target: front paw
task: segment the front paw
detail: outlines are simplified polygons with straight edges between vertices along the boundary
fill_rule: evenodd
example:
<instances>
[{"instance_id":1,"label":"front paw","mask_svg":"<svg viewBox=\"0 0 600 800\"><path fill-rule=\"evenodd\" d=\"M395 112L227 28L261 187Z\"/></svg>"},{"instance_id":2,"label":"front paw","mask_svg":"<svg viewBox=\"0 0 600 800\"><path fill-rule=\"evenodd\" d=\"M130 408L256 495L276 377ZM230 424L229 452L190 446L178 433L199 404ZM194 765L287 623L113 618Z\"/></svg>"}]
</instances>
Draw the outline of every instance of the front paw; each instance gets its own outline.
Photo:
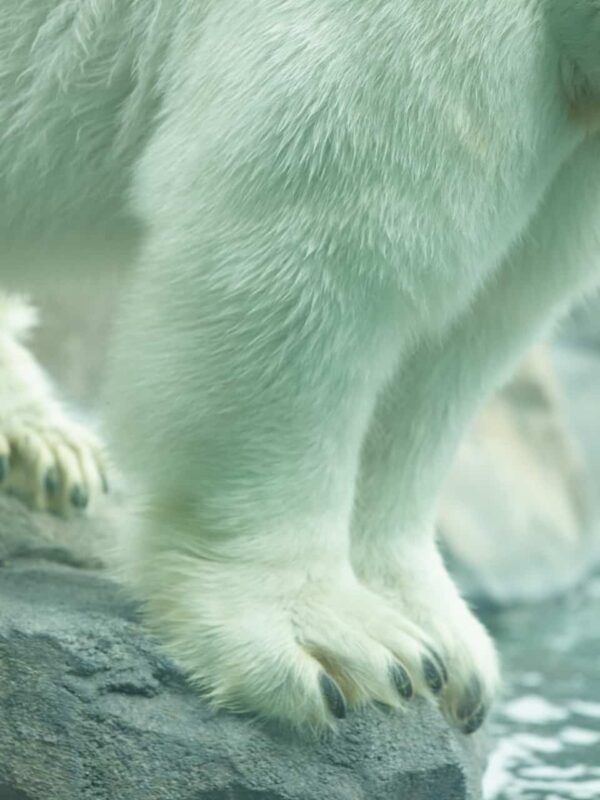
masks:
<instances>
[{"instance_id":1,"label":"front paw","mask_svg":"<svg viewBox=\"0 0 600 800\"><path fill-rule=\"evenodd\" d=\"M462 609L456 609L449 615L429 627L430 632L437 640L448 661L449 673L448 683L440 701L442 709L450 721L466 734L471 734L480 728L488 713L499 688L499 671L497 655L494 645L485 629L473 616L466 606Z\"/></svg>"},{"instance_id":2,"label":"front paw","mask_svg":"<svg viewBox=\"0 0 600 800\"><path fill-rule=\"evenodd\" d=\"M432 669L444 685L447 671L420 629L356 581L351 571L333 570L329 575L312 566L208 562L195 558L165 553L159 557L138 556L132 564L149 623L206 697L219 707L238 712L250 712L266 718L275 718L296 728L325 729L346 716L352 707L377 702L399 710L417 694L431 694Z\"/></svg>"},{"instance_id":3,"label":"front paw","mask_svg":"<svg viewBox=\"0 0 600 800\"><path fill-rule=\"evenodd\" d=\"M0 488L17 496L33 509L49 511L62 515L84 511L96 497L108 490L105 459L102 447L96 437L82 426L68 420L60 414L52 414L47 419L42 411L36 418L26 414L22 419L18 415L7 421L0 420Z\"/></svg>"},{"instance_id":4,"label":"front paw","mask_svg":"<svg viewBox=\"0 0 600 800\"><path fill-rule=\"evenodd\" d=\"M395 554L377 566L363 564L359 571L363 581L423 630L442 661L430 659L423 669L427 682L440 707L450 722L465 734L472 734L481 726L499 688L499 671L497 655L493 642L482 624L477 620L464 601L442 563L437 551L431 550L414 556Z\"/></svg>"},{"instance_id":5,"label":"front paw","mask_svg":"<svg viewBox=\"0 0 600 800\"><path fill-rule=\"evenodd\" d=\"M35 315L34 310L21 300L0 294L0 489L16 495L32 508L62 514L84 510L96 496L107 490L105 459L103 449L95 436L67 416L54 396L49 380L22 340Z\"/></svg>"}]
</instances>

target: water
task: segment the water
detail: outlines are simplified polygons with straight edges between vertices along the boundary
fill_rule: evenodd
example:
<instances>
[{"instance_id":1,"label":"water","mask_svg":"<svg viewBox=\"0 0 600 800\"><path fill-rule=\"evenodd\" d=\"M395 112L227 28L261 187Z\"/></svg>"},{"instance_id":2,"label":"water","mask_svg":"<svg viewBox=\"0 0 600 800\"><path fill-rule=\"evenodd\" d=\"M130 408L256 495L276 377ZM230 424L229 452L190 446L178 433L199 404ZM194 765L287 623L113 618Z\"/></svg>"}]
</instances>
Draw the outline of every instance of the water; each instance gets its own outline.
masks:
<instances>
[{"instance_id":1,"label":"water","mask_svg":"<svg viewBox=\"0 0 600 800\"><path fill-rule=\"evenodd\" d=\"M485 620L498 642L504 666L505 694L492 716L490 725L494 746L484 783L485 800L600 800L600 572L563 598L525 607L511 608L488 614Z\"/></svg>"}]
</instances>

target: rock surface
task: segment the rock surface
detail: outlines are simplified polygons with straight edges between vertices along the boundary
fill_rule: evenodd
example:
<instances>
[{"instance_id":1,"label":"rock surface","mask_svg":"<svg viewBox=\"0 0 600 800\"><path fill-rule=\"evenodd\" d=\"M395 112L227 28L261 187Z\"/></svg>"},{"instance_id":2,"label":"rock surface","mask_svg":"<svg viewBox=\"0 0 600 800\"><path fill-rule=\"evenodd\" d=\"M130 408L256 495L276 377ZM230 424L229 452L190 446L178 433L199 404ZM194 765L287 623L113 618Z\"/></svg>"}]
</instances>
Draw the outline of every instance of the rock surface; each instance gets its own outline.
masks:
<instances>
[{"instance_id":1,"label":"rock surface","mask_svg":"<svg viewBox=\"0 0 600 800\"><path fill-rule=\"evenodd\" d=\"M101 570L95 569L94 542L99 526L73 522L64 524L27 512L15 501L2 497L0 504L0 800L388 800L475 800L480 797L484 742L482 735L467 738L450 730L436 708L424 701L415 701L404 715L377 708L350 714L335 734L321 741L296 738L280 729L212 710L188 687L182 674L143 631L135 608Z\"/></svg>"}]
</instances>

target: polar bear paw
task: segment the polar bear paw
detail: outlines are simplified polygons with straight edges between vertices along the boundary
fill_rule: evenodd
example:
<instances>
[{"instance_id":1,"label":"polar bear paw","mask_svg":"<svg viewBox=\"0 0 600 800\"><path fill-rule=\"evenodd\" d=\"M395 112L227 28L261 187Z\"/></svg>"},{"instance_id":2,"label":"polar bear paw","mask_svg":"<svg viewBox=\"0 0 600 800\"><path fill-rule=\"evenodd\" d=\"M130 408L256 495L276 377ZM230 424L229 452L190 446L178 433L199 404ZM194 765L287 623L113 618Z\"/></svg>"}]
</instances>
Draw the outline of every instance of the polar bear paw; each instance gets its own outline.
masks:
<instances>
[{"instance_id":1,"label":"polar bear paw","mask_svg":"<svg viewBox=\"0 0 600 800\"><path fill-rule=\"evenodd\" d=\"M399 709L417 695L430 696L444 688L447 672L426 634L377 595L360 585L349 568L325 575L291 566L255 565L201 559L163 553L135 560L135 570L142 568L143 594L148 622L201 691L214 705L236 712L249 712L264 718L274 718L295 728L323 730L346 716L347 708L376 702Z\"/></svg>"},{"instance_id":2,"label":"polar bear paw","mask_svg":"<svg viewBox=\"0 0 600 800\"><path fill-rule=\"evenodd\" d=\"M422 549L409 550L364 562L357 568L363 582L424 631L436 652L440 654L446 669L446 681L442 687L434 674L429 682L436 691L440 707L450 722L466 734L474 733L482 724L497 693L500 681L497 654L490 636L465 603L447 572L434 545Z\"/></svg>"},{"instance_id":3,"label":"polar bear paw","mask_svg":"<svg viewBox=\"0 0 600 800\"><path fill-rule=\"evenodd\" d=\"M104 454L97 438L83 427L65 418L57 418L58 414L51 414L48 420L41 414L36 418L19 418L18 414L7 420L0 418L0 489L16 495L32 508L56 513L63 516L86 509L96 496L108 491Z\"/></svg>"},{"instance_id":4,"label":"polar bear paw","mask_svg":"<svg viewBox=\"0 0 600 800\"><path fill-rule=\"evenodd\" d=\"M26 334L35 322L35 312L23 299L0 295L0 489L18 496L31 507L64 515L85 509L95 496L107 490L105 457L98 439L85 428L69 419L54 396L50 382L25 345Z\"/></svg>"}]
</instances>

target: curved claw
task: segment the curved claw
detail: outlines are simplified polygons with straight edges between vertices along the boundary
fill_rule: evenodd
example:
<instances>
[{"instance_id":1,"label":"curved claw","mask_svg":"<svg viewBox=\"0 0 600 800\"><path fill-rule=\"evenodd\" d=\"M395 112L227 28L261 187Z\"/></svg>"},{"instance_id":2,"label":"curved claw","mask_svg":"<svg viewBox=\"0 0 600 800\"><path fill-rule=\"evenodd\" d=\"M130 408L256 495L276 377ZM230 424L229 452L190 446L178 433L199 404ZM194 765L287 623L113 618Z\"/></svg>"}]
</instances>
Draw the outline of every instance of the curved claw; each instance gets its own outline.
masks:
<instances>
[{"instance_id":1,"label":"curved claw","mask_svg":"<svg viewBox=\"0 0 600 800\"><path fill-rule=\"evenodd\" d=\"M465 693L456 710L456 714L460 728L464 733L469 734L477 730L481 726L486 715L487 710L484 701L482 688L480 682L477 678L473 677L470 681Z\"/></svg>"},{"instance_id":2,"label":"curved claw","mask_svg":"<svg viewBox=\"0 0 600 800\"><path fill-rule=\"evenodd\" d=\"M433 659L426 656L423 656L422 663L423 673L427 684L434 694L440 694L443 688L445 683L442 670L437 666Z\"/></svg>"},{"instance_id":3,"label":"curved claw","mask_svg":"<svg viewBox=\"0 0 600 800\"><path fill-rule=\"evenodd\" d=\"M89 497L87 492L81 485L77 485L73 487L70 496L70 500L72 505L76 508L80 509L84 509L88 504Z\"/></svg>"},{"instance_id":4,"label":"curved claw","mask_svg":"<svg viewBox=\"0 0 600 800\"><path fill-rule=\"evenodd\" d=\"M4 481L8 474L9 470L9 457L3 454L0 458L0 483Z\"/></svg>"},{"instance_id":5,"label":"curved claw","mask_svg":"<svg viewBox=\"0 0 600 800\"><path fill-rule=\"evenodd\" d=\"M57 468L54 466L47 470L44 483L44 487L48 495L52 497L56 495L58 491L60 482L59 475Z\"/></svg>"},{"instance_id":6,"label":"curved claw","mask_svg":"<svg viewBox=\"0 0 600 800\"><path fill-rule=\"evenodd\" d=\"M413 694L413 686L408 673L400 663L396 663L392 665L391 672L391 678L397 690L401 697L407 700L411 698Z\"/></svg>"},{"instance_id":7,"label":"curved claw","mask_svg":"<svg viewBox=\"0 0 600 800\"><path fill-rule=\"evenodd\" d=\"M333 679L323 671L319 676L319 682L321 690L330 711L338 719L345 719L347 711L346 704L341 691Z\"/></svg>"},{"instance_id":8,"label":"curved claw","mask_svg":"<svg viewBox=\"0 0 600 800\"><path fill-rule=\"evenodd\" d=\"M461 724L460 728L463 733L467 735L472 734L480 728L484 721L487 713L487 708L482 704L474 713Z\"/></svg>"},{"instance_id":9,"label":"curved claw","mask_svg":"<svg viewBox=\"0 0 600 800\"><path fill-rule=\"evenodd\" d=\"M431 658L435 663L441 675L444 685L448 683L449 678L447 669L444 661L437 651L430 648L428 648Z\"/></svg>"}]
</instances>

